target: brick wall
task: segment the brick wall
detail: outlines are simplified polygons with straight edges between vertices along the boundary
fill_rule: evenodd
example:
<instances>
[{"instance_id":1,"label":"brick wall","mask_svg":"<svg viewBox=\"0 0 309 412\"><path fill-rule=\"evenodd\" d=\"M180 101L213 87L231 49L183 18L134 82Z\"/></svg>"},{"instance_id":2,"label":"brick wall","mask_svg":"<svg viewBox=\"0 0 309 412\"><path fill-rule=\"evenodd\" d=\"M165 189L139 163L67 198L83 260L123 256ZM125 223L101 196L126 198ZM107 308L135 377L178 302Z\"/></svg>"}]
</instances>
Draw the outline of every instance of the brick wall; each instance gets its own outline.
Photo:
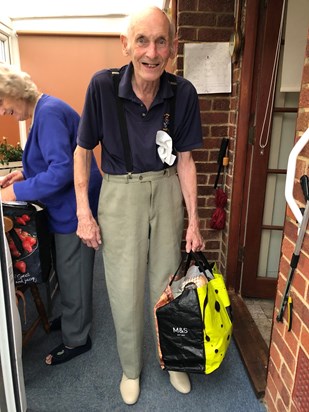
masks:
<instances>
[{"instance_id":1,"label":"brick wall","mask_svg":"<svg viewBox=\"0 0 309 412\"><path fill-rule=\"evenodd\" d=\"M194 158L196 163L198 180L198 202L202 233L206 243L207 257L212 261L219 261L222 270L225 266L227 236L225 231L218 231L210 228L210 220L215 208L215 192L214 185L218 167L217 160L222 138L229 138L229 156L230 164L221 175L218 186L222 185L230 200L231 186L231 173L233 162L233 153L236 118L235 117L237 102L235 103L238 78L237 77L238 69L236 64L233 73L233 90L231 94L216 94L200 95L199 99L203 131L204 145L202 149L194 151ZM195 42L228 42L234 25L234 0L178 0L176 16L179 40L179 47L176 68L176 73L183 76L184 43ZM229 213L229 202L226 208L227 214L226 228L228 227Z\"/></svg>"},{"instance_id":2,"label":"brick wall","mask_svg":"<svg viewBox=\"0 0 309 412\"><path fill-rule=\"evenodd\" d=\"M292 331L288 331L285 313L284 323L274 321L271 344L265 400L270 412L309 412L309 270L309 229L307 228L297 268L294 275L290 291L293 301L293 310ZM285 226L277 294L275 305L276 310L274 316L277 316L285 286L290 270L290 260L294 250L297 237L297 226L292 212L288 209ZM296 135L296 140L304 133L309 126L309 30L308 36L300 96ZM301 176L309 173L309 144L307 144L298 157L295 177L294 196L301 208L305 206L303 197L299 182Z\"/></svg>"}]
</instances>

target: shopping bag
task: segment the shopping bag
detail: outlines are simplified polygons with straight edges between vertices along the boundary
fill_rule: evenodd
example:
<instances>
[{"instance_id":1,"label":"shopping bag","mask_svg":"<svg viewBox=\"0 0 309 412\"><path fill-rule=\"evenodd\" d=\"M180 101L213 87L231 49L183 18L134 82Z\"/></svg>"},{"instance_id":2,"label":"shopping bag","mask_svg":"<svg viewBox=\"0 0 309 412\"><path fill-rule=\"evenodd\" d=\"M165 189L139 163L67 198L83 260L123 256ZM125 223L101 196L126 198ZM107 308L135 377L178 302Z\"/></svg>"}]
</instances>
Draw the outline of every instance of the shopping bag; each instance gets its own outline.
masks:
<instances>
[{"instance_id":1,"label":"shopping bag","mask_svg":"<svg viewBox=\"0 0 309 412\"><path fill-rule=\"evenodd\" d=\"M203 253L191 253L182 262L176 272L170 278L167 286L154 308L155 321L157 329L158 349L161 367L168 370L209 374L220 366L227 352L232 337L232 318L229 298L222 274L218 270L216 264L211 267ZM188 272L193 269L189 265L192 259L199 273L188 277Z\"/></svg>"},{"instance_id":2,"label":"shopping bag","mask_svg":"<svg viewBox=\"0 0 309 412\"><path fill-rule=\"evenodd\" d=\"M51 254L51 236L48 230L47 212L45 206L38 202L27 202L15 201L11 202L2 203L5 229L13 264L14 280L16 285L21 285L31 283L41 283L47 280L50 272L52 263Z\"/></svg>"}]
</instances>

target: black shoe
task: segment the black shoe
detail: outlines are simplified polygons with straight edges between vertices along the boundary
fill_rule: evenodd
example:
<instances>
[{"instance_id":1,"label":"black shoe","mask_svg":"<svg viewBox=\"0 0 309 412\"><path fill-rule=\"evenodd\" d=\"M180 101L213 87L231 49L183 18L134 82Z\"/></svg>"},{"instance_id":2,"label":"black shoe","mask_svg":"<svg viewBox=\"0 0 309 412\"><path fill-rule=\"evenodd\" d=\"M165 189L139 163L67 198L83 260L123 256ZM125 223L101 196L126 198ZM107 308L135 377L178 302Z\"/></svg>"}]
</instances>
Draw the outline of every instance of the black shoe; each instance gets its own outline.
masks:
<instances>
[{"instance_id":1,"label":"black shoe","mask_svg":"<svg viewBox=\"0 0 309 412\"><path fill-rule=\"evenodd\" d=\"M57 365L68 361L86 352L91 349L92 345L92 343L90 337L88 336L86 344L84 345L72 348L67 348L63 343L50 352L51 357L52 355L51 364L45 363L49 366Z\"/></svg>"}]
</instances>

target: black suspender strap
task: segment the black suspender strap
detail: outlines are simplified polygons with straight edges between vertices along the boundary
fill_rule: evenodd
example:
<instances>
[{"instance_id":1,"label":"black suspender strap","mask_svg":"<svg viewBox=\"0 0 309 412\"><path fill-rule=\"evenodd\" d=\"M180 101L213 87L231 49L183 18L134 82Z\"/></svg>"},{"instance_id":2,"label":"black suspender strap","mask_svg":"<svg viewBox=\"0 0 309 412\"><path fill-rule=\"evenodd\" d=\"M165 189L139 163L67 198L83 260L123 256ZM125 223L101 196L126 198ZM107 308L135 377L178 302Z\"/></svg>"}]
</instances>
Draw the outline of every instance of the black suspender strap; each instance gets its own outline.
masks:
<instances>
[{"instance_id":1,"label":"black suspender strap","mask_svg":"<svg viewBox=\"0 0 309 412\"><path fill-rule=\"evenodd\" d=\"M113 80L115 93L115 97L117 102L117 107L119 122L122 141L124 152L126 168L128 173L133 173L133 166L131 150L129 142L126 121L125 114L122 100L118 95L119 84L120 80L119 71L118 69L111 69L112 76Z\"/></svg>"}]
</instances>

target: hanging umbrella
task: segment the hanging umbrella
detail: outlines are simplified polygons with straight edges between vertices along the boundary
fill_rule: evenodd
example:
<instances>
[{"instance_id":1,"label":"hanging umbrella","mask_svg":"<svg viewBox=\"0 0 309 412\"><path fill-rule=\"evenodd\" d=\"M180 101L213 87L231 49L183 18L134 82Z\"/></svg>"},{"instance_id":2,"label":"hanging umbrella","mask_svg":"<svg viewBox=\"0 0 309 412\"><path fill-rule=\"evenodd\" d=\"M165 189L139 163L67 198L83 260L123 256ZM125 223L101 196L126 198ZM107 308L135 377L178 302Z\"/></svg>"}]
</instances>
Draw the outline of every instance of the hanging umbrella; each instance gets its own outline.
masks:
<instances>
[{"instance_id":1,"label":"hanging umbrella","mask_svg":"<svg viewBox=\"0 0 309 412\"><path fill-rule=\"evenodd\" d=\"M225 225L226 215L224 208L226 206L227 200L227 196L225 192L220 188L219 187L216 191L215 200L216 204L216 208L212 215L211 222L210 224L211 228L219 230L223 229Z\"/></svg>"},{"instance_id":2,"label":"hanging umbrella","mask_svg":"<svg viewBox=\"0 0 309 412\"><path fill-rule=\"evenodd\" d=\"M221 144L217 162L218 164L218 170L214 186L216 190L215 198L216 208L212 215L210 225L212 229L222 230L225 225L226 215L225 208L227 201L227 196L222 188L217 188L218 182L221 174L222 166L226 166L228 163L228 159L226 156L226 152L228 145L228 139L223 137Z\"/></svg>"}]
</instances>

